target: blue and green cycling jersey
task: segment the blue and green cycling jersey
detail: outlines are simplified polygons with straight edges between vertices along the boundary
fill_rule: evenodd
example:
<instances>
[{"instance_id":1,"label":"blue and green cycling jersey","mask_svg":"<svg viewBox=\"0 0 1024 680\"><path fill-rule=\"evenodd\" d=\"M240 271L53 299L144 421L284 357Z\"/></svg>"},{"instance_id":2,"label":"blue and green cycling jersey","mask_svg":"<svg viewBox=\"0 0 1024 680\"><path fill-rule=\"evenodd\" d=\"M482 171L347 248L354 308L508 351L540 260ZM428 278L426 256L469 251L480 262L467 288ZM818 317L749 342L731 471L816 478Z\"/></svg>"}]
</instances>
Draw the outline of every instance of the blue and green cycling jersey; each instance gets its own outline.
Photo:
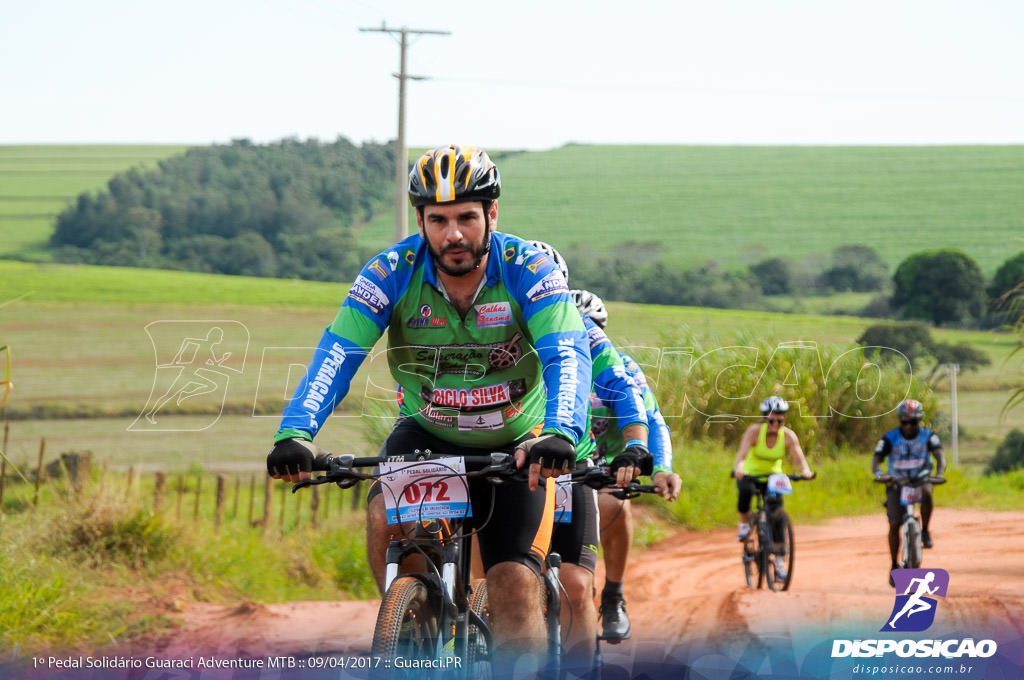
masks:
<instances>
[{"instance_id":1,"label":"blue and green cycling jersey","mask_svg":"<svg viewBox=\"0 0 1024 680\"><path fill-rule=\"evenodd\" d=\"M639 424L649 428L648 417L642 392L628 372L622 358L602 329L588 317L582 317L587 331L593 370L593 394L591 400L591 409L596 398L601 405L603 414L607 412L615 418L618 428L615 432L619 439L619 451L624 447L620 431L631 424ZM578 460L593 457L597 450L597 442L589 435L577 446ZM588 430L593 430L592 421L594 415L591 411L588 415Z\"/></svg>"},{"instance_id":2,"label":"blue and green cycling jersey","mask_svg":"<svg viewBox=\"0 0 1024 680\"><path fill-rule=\"evenodd\" d=\"M646 378L639 365L628 354L621 354L621 359L625 367L626 373L638 387L642 396L648 427L648 447L652 454L654 463L653 472L672 472L672 447L669 430L662 414L655 396L648 384ZM624 426L615 412L596 391L591 396L591 437L595 443L596 455L603 456L610 461L625 449L620 432Z\"/></svg>"},{"instance_id":3,"label":"blue and green cycling jersey","mask_svg":"<svg viewBox=\"0 0 1024 680\"><path fill-rule=\"evenodd\" d=\"M587 334L559 269L547 256L515 236L493 232L484 282L464 319L441 290L424 238L414 234L371 260L356 278L333 323L326 329L305 376L286 408L275 441L291 437L313 438L349 390L353 376L384 330L388 331L387 359L391 373L404 392L400 411L443 440L468 447L502 446L533 431L558 433L578 444L586 433L586 417L592 369Z\"/></svg>"}]
</instances>

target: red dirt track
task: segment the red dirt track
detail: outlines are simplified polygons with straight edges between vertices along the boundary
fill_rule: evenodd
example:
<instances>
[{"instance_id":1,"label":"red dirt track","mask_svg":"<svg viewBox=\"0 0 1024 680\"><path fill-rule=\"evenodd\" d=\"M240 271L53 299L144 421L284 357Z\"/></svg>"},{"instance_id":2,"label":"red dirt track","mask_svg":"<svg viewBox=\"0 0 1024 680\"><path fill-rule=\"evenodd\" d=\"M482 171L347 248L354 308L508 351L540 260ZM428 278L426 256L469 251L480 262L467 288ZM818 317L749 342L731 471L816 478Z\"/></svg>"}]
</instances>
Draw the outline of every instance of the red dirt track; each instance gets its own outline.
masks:
<instances>
[{"instance_id":1,"label":"red dirt track","mask_svg":"<svg viewBox=\"0 0 1024 680\"><path fill-rule=\"evenodd\" d=\"M885 515L834 519L820 526L797 526L794 578L790 591L777 593L746 588L734 529L704 533L680 531L660 543L632 555L626 581L626 597L633 627L633 638L618 646L603 645L607 659L635 654L638 649L673 649L677 657L688 650L718 648L736 641L771 640L809 634L820 639L875 636L893 607L893 590L888 584ZM1024 639L1024 513L949 509L938 507L931 526L936 548L924 551L924 567L944 568L950 575L949 591L928 634L931 638L958 631L999 632L1003 639ZM198 603L185 605L180 633L162 646L162 654L214 652L222 654L306 654L339 651L367 653L379 600L220 607ZM599 567L597 585L603 584L603 573Z\"/></svg>"}]
</instances>

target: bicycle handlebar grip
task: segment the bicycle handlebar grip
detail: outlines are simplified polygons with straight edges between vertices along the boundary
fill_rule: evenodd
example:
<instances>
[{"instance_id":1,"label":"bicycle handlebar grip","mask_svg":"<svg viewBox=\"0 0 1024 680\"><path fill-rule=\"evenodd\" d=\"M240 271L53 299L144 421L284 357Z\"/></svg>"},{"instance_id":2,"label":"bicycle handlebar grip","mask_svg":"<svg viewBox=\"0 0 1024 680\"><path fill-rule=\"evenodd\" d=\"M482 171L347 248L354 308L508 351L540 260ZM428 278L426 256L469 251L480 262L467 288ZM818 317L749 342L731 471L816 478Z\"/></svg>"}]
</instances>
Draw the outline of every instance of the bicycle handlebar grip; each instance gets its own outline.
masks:
<instances>
[{"instance_id":1,"label":"bicycle handlebar grip","mask_svg":"<svg viewBox=\"0 0 1024 680\"><path fill-rule=\"evenodd\" d=\"M331 454L324 452L315 456L313 461L312 468L313 471L327 471L330 467L330 462L335 457Z\"/></svg>"}]
</instances>

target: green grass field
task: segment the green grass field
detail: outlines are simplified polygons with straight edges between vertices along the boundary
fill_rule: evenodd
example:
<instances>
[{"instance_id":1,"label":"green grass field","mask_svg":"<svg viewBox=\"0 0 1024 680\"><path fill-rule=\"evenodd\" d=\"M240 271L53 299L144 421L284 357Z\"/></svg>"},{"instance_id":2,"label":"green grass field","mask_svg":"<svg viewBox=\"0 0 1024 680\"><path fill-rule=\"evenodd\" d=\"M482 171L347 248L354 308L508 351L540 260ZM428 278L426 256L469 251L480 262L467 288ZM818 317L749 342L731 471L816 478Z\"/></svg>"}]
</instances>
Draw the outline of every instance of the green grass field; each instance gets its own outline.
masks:
<instances>
[{"instance_id":1,"label":"green grass field","mask_svg":"<svg viewBox=\"0 0 1024 680\"><path fill-rule=\"evenodd\" d=\"M776 255L814 264L827 257L836 246L853 243L870 244L893 269L909 254L927 248L951 247L965 250L989 277L1006 258L1024 248L1024 191L1024 146L949 147L706 147L668 146L608 147L572 145L550 151L518 154L501 160L503 192L499 222L503 230L546 240L561 249L581 242L606 246L629 240L656 243L656 252L684 264L713 260L729 268ZM392 235L393 217L381 214L364 231L364 240L385 246Z\"/></svg>"},{"instance_id":2,"label":"green grass field","mask_svg":"<svg viewBox=\"0 0 1024 680\"><path fill-rule=\"evenodd\" d=\"M653 243L652 252L686 265L713 260L728 269L771 256L786 256L811 269L820 269L835 246L856 243L871 245L893 269L908 255L923 248L953 247L965 249L990 277L1001 263L1024 247L1024 191L1024 146L898 147L783 147L591 146L571 145L549 151L511 154L500 159L503 184L500 224L508 232L544 239L561 248L586 243L608 248L625 241ZM163 146L0 146L0 254L46 259L45 242L53 231L53 217L81 192L101 190L112 175L136 166L150 168L160 159L182 152L185 147ZM362 243L383 248L393 241L393 215L385 211L360 230ZM810 301L802 310L820 311Z\"/></svg>"},{"instance_id":3,"label":"green grass field","mask_svg":"<svg viewBox=\"0 0 1024 680\"><path fill-rule=\"evenodd\" d=\"M56 216L82 192L104 189L111 176L133 167L153 168L158 160L183 152L188 147L176 146L0 146L0 235L0 256L20 255L40 259L46 258L45 243L53 232Z\"/></svg>"},{"instance_id":4,"label":"green grass field","mask_svg":"<svg viewBox=\"0 0 1024 680\"><path fill-rule=\"evenodd\" d=\"M257 466L277 425L277 416L298 380L323 328L333 319L346 285L161 271L0 261L0 344L11 347L14 385L7 410L19 418L11 422L9 452L20 463L34 460L41 437L47 437L49 454L87 449L116 465L141 464L175 469L195 463L211 466ZM751 333L785 342L799 340L849 345L871 321L851 317L609 303L610 333L620 348L630 350L643 364L657 390L659 356L689 329L711 345L735 344L737 333ZM1020 338L1007 333L937 329L933 335L945 342L967 341L987 354L994 363L981 371L960 376L961 458L982 465L1016 419L1001 419L1000 411L1011 390L1022 382L1020 359L1003 363ZM202 335L215 325L229 330L232 356L225 366L222 402L196 399L193 411L187 401L159 427L131 427L141 413L173 383L167 368L156 369L177 351L184 335ZM326 447L352 446L369 453L358 416L367 397L378 399L391 380L380 355L365 363L338 418L332 419L323 436ZM951 401L946 379L935 386L941 408L948 414ZM221 403L225 413L215 418Z\"/></svg>"}]
</instances>

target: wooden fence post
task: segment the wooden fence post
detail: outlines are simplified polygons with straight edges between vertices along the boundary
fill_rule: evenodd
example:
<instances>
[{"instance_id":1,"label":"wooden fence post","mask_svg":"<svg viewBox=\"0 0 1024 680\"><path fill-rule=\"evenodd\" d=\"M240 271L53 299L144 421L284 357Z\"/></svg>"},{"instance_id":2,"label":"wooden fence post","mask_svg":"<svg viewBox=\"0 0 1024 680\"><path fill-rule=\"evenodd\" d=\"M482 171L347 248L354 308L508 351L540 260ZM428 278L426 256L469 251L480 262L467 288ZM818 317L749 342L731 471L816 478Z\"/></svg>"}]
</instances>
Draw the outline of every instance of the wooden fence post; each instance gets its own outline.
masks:
<instances>
[{"instance_id":1,"label":"wooden fence post","mask_svg":"<svg viewBox=\"0 0 1024 680\"><path fill-rule=\"evenodd\" d=\"M199 517L202 482L202 478L201 474L196 474L196 488L194 505L193 520L198 521Z\"/></svg>"},{"instance_id":2,"label":"wooden fence post","mask_svg":"<svg viewBox=\"0 0 1024 680\"><path fill-rule=\"evenodd\" d=\"M155 477L155 485L154 492L153 511L157 513L161 512L166 493L166 486L167 474L163 471L157 471Z\"/></svg>"},{"instance_id":3,"label":"wooden fence post","mask_svg":"<svg viewBox=\"0 0 1024 680\"><path fill-rule=\"evenodd\" d=\"M125 498L127 499L131 497L133 483L135 475L135 468L134 464L129 466L127 480L126 491Z\"/></svg>"},{"instance_id":4,"label":"wooden fence post","mask_svg":"<svg viewBox=\"0 0 1024 680\"><path fill-rule=\"evenodd\" d=\"M273 480L269 475L265 478L264 499L264 504L262 524L265 535L269 530L271 522L272 503L273 499L272 491L273 489L272 484Z\"/></svg>"},{"instance_id":5,"label":"wooden fence post","mask_svg":"<svg viewBox=\"0 0 1024 680\"><path fill-rule=\"evenodd\" d=\"M253 525L254 513L255 489L255 475L250 477L249 493L248 516L248 522L247 526L251 527Z\"/></svg>"},{"instance_id":6,"label":"wooden fence post","mask_svg":"<svg viewBox=\"0 0 1024 680\"><path fill-rule=\"evenodd\" d=\"M281 505L279 515L279 528L282 532L284 529L284 525L286 512L287 498L287 484L280 484Z\"/></svg>"},{"instance_id":7,"label":"wooden fence post","mask_svg":"<svg viewBox=\"0 0 1024 680\"><path fill-rule=\"evenodd\" d=\"M176 518L179 522L182 517L182 506L185 487L184 475L179 473L178 478L176 506Z\"/></svg>"},{"instance_id":8,"label":"wooden fence post","mask_svg":"<svg viewBox=\"0 0 1024 680\"><path fill-rule=\"evenodd\" d=\"M239 496L240 488L240 478L236 475L234 479L235 480L234 489L234 495L232 512L231 519L236 521L238 513Z\"/></svg>"},{"instance_id":9,"label":"wooden fence post","mask_svg":"<svg viewBox=\"0 0 1024 680\"><path fill-rule=\"evenodd\" d=\"M215 530L219 530L224 518L226 501L226 480L223 474L218 474L217 479L215 517L214 522Z\"/></svg>"},{"instance_id":10,"label":"wooden fence post","mask_svg":"<svg viewBox=\"0 0 1024 680\"><path fill-rule=\"evenodd\" d=\"M44 468L43 463L45 451L45 436L41 440L38 457L38 461L36 474L35 487L33 506L37 508L39 499L41 482L44 474Z\"/></svg>"},{"instance_id":11,"label":"wooden fence post","mask_svg":"<svg viewBox=\"0 0 1024 680\"><path fill-rule=\"evenodd\" d=\"M311 487L312 492L310 504L311 514L311 525L315 530L318 526L319 502L319 486L316 486Z\"/></svg>"}]
</instances>

